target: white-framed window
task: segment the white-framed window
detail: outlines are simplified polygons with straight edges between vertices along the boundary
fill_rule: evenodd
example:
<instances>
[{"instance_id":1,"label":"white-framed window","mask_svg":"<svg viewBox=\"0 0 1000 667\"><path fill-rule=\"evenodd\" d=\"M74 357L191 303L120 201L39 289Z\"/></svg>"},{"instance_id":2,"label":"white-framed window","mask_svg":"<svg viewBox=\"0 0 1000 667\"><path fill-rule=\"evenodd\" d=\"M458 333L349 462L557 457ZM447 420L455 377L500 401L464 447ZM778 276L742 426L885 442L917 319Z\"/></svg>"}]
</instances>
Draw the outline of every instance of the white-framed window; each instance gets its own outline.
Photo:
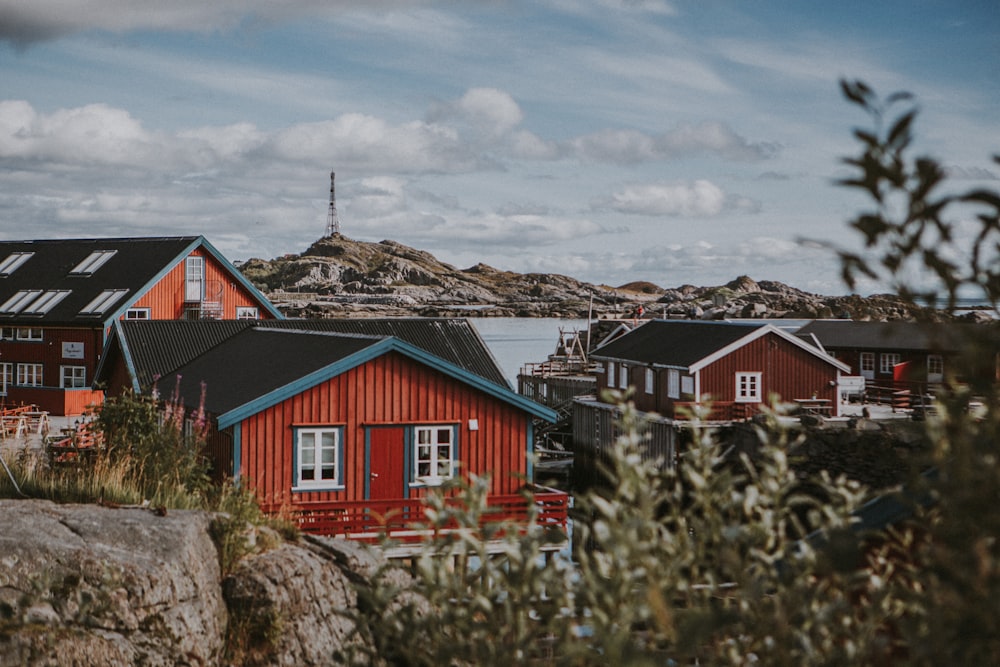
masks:
<instances>
[{"instance_id":1,"label":"white-framed window","mask_svg":"<svg viewBox=\"0 0 1000 667\"><path fill-rule=\"evenodd\" d=\"M71 293L71 290L48 290L36 299L27 307L23 311L23 315L35 315L40 316L46 314L62 300Z\"/></svg>"},{"instance_id":2,"label":"white-framed window","mask_svg":"<svg viewBox=\"0 0 1000 667\"><path fill-rule=\"evenodd\" d=\"M81 276L90 276L95 272L116 254L117 250L98 250L89 254L86 258L70 271L70 275Z\"/></svg>"},{"instance_id":3,"label":"white-framed window","mask_svg":"<svg viewBox=\"0 0 1000 667\"><path fill-rule=\"evenodd\" d=\"M43 382L43 364L39 363L18 363L16 369L17 374L16 381L17 385L22 386L42 386Z\"/></svg>"},{"instance_id":4,"label":"white-framed window","mask_svg":"<svg viewBox=\"0 0 1000 667\"><path fill-rule=\"evenodd\" d=\"M14 377L13 376L14 369L12 363L8 362L0 362L0 395L6 396L7 392L7 388L13 384Z\"/></svg>"},{"instance_id":5,"label":"white-framed window","mask_svg":"<svg viewBox=\"0 0 1000 667\"><path fill-rule=\"evenodd\" d=\"M44 340L44 336L43 329L38 327L18 327L16 333L16 340L23 341L40 342Z\"/></svg>"},{"instance_id":6,"label":"white-framed window","mask_svg":"<svg viewBox=\"0 0 1000 667\"><path fill-rule=\"evenodd\" d=\"M16 336L16 328L12 327L2 327L0 330L0 340L15 340Z\"/></svg>"},{"instance_id":7,"label":"white-framed window","mask_svg":"<svg viewBox=\"0 0 1000 667\"><path fill-rule=\"evenodd\" d=\"M944 361L942 355L932 354L927 356L927 376L929 382L939 382L943 380L944 370Z\"/></svg>"},{"instance_id":8,"label":"white-framed window","mask_svg":"<svg viewBox=\"0 0 1000 667\"><path fill-rule=\"evenodd\" d=\"M668 369L667 376L667 394L669 398L676 399L680 398L680 371L676 369Z\"/></svg>"},{"instance_id":9,"label":"white-framed window","mask_svg":"<svg viewBox=\"0 0 1000 667\"><path fill-rule=\"evenodd\" d=\"M653 369L647 367L645 370L645 394L654 394L655 380L655 373Z\"/></svg>"},{"instance_id":10,"label":"white-framed window","mask_svg":"<svg viewBox=\"0 0 1000 667\"><path fill-rule=\"evenodd\" d=\"M900 353L882 353L880 356L880 373L887 374L892 374L894 366L900 363Z\"/></svg>"},{"instance_id":11,"label":"white-framed window","mask_svg":"<svg viewBox=\"0 0 1000 667\"><path fill-rule=\"evenodd\" d=\"M60 388L82 388L86 387L86 366L60 366Z\"/></svg>"},{"instance_id":12,"label":"white-framed window","mask_svg":"<svg viewBox=\"0 0 1000 667\"><path fill-rule=\"evenodd\" d=\"M736 387L735 402L762 402L761 381L762 372L740 372L736 374Z\"/></svg>"},{"instance_id":13,"label":"white-framed window","mask_svg":"<svg viewBox=\"0 0 1000 667\"><path fill-rule=\"evenodd\" d=\"M12 315L17 314L43 292L43 290L31 289L21 290L16 292L0 305L0 313Z\"/></svg>"},{"instance_id":14,"label":"white-framed window","mask_svg":"<svg viewBox=\"0 0 1000 667\"><path fill-rule=\"evenodd\" d=\"M124 318L126 320L151 320L151 309L147 307L137 307L135 308L130 308L125 311Z\"/></svg>"},{"instance_id":15,"label":"white-framed window","mask_svg":"<svg viewBox=\"0 0 1000 667\"><path fill-rule=\"evenodd\" d=\"M101 315L113 305L119 301L129 291L126 289L108 289L103 291L83 308L79 314L82 315Z\"/></svg>"},{"instance_id":16,"label":"white-framed window","mask_svg":"<svg viewBox=\"0 0 1000 667\"><path fill-rule=\"evenodd\" d=\"M620 378L619 387L622 389L626 389L630 386L629 377L629 369L626 364L622 363L620 366Z\"/></svg>"},{"instance_id":17,"label":"white-framed window","mask_svg":"<svg viewBox=\"0 0 1000 667\"><path fill-rule=\"evenodd\" d=\"M204 258L199 256L190 256L185 259L185 301L190 302L199 302L203 300L204 294L205 271Z\"/></svg>"},{"instance_id":18,"label":"white-framed window","mask_svg":"<svg viewBox=\"0 0 1000 667\"><path fill-rule=\"evenodd\" d=\"M873 374L875 369L875 354L872 352L861 352L859 360L859 370L861 374L869 373Z\"/></svg>"},{"instance_id":19,"label":"white-framed window","mask_svg":"<svg viewBox=\"0 0 1000 667\"><path fill-rule=\"evenodd\" d=\"M607 370L607 384L608 388L615 388L616 384L616 373L617 371L615 362L608 361Z\"/></svg>"},{"instance_id":20,"label":"white-framed window","mask_svg":"<svg viewBox=\"0 0 1000 667\"><path fill-rule=\"evenodd\" d=\"M343 487L342 458L342 428L331 426L296 428L295 435L294 490L338 489Z\"/></svg>"},{"instance_id":21,"label":"white-framed window","mask_svg":"<svg viewBox=\"0 0 1000 667\"><path fill-rule=\"evenodd\" d=\"M417 484L426 485L438 485L453 476L455 467L455 426L420 426L414 428L414 480Z\"/></svg>"},{"instance_id":22,"label":"white-framed window","mask_svg":"<svg viewBox=\"0 0 1000 667\"><path fill-rule=\"evenodd\" d=\"M259 309L256 307L245 307L241 306L236 308L236 319L240 320L247 319L255 320L259 318Z\"/></svg>"},{"instance_id":23,"label":"white-framed window","mask_svg":"<svg viewBox=\"0 0 1000 667\"><path fill-rule=\"evenodd\" d=\"M0 264L0 277L5 277L10 275L18 268L33 256L34 252L14 252L6 257Z\"/></svg>"}]
</instances>

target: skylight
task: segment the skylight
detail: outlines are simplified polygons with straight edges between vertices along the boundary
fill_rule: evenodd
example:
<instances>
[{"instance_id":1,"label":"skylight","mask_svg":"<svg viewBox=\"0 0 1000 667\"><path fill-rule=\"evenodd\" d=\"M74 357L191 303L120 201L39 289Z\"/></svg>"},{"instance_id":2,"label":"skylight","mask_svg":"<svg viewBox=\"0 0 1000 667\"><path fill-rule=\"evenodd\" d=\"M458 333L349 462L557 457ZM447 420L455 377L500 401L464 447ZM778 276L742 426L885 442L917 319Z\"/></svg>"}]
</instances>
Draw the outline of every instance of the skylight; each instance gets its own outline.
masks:
<instances>
[{"instance_id":1,"label":"skylight","mask_svg":"<svg viewBox=\"0 0 1000 667\"><path fill-rule=\"evenodd\" d=\"M42 293L42 290L19 290L0 306L0 314L9 315L13 315L18 313L29 303Z\"/></svg>"},{"instance_id":2,"label":"skylight","mask_svg":"<svg viewBox=\"0 0 1000 667\"><path fill-rule=\"evenodd\" d=\"M105 290L82 309L79 314L85 316L101 315L122 298L128 291L127 289L112 289Z\"/></svg>"},{"instance_id":3,"label":"skylight","mask_svg":"<svg viewBox=\"0 0 1000 667\"><path fill-rule=\"evenodd\" d=\"M82 275L87 276L91 275L107 262L112 256L116 254L117 250L99 250L93 252L85 259L73 269L70 271L70 275Z\"/></svg>"},{"instance_id":4,"label":"skylight","mask_svg":"<svg viewBox=\"0 0 1000 667\"><path fill-rule=\"evenodd\" d=\"M0 277L5 277L11 274L33 256L34 252L15 252L11 254L0 263Z\"/></svg>"},{"instance_id":5,"label":"skylight","mask_svg":"<svg viewBox=\"0 0 1000 667\"><path fill-rule=\"evenodd\" d=\"M56 305L68 295L70 294L71 290L49 290L36 299L28 306L23 309L23 315L43 315L47 313Z\"/></svg>"}]
</instances>

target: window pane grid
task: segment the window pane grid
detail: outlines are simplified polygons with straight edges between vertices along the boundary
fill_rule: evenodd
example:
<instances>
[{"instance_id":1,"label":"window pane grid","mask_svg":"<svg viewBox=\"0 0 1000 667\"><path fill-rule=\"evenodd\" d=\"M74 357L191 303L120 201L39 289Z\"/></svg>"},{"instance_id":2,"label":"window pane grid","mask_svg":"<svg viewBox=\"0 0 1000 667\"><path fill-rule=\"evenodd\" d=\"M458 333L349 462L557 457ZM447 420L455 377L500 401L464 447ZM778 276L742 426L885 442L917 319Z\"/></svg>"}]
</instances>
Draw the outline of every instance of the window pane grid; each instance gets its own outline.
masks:
<instances>
[{"instance_id":1,"label":"window pane grid","mask_svg":"<svg viewBox=\"0 0 1000 667\"><path fill-rule=\"evenodd\" d=\"M328 486L338 484L339 468L339 429L309 429L298 431L298 485L307 485Z\"/></svg>"},{"instance_id":2,"label":"window pane grid","mask_svg":"<svg viewBox=\"0 0 1000 667\"><path fill-rule=\"evenodd\" d=\"M415 475L418 481L445 479L452 477L454 464L454 428L450 427L420 427L415 430Z\"/></svg>"}]
</instances>

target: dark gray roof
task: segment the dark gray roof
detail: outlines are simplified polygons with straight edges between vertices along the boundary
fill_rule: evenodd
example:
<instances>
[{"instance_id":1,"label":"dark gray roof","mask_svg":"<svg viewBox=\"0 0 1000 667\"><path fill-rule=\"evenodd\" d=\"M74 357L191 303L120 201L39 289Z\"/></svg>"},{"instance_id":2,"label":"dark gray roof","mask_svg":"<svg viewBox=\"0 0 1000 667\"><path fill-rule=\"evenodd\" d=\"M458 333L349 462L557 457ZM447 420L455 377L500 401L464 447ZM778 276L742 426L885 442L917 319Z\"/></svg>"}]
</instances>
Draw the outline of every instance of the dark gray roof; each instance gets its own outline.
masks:
<instances>
[{"instance_id":1,"label":"dark gray roof","mask_svg":"<svg viewBox=\"0 0 1000 667\"><path fill-rule=\"evenodd\" d=\"M765 324L741 324L721 322L706 322L679 320L650 320L632 331L595 350L591 357L682 368L686 368L750 334Z\"/></svg>"},{"instance_id":2,"label":"dark gray roof","mask_svg":"<svg viewBox=\"0 0 1000 667\"><path fill-rule=\"evenodd\" d=\"M970 326L957 324L949 326L937 324L893 321L889 322L864 322L848 320L815 320L800 329L796 334L808 340L815 337L825 349L847 349L904 351L908 350L921 351L927 350L948 351L955 349L954 337L955 327Z\"/></svg>"},{"instance_id":3,"label":"dark gray roof","mask_svg":"<svg viewBox=\"0 0 1000 667\"><path fill-rule=\"evenodd\" d=\"M0 304L7 303L10 298L23 291L38 291L42 292L69 291L47 313L33 314L24 311L13 314L0 314L0 323L43 325L101 323L111 313L135 300L143 287L151 283L166 269L171 267L205 239L195 236L179 237L83 239L16 241L0 241L0 268L17 253L25 253L26 260L10 273L0 273ZM105 290L126 290L111 306L110 312L88 317L79 313ZM108 259L89 275L75 275L70 273L96 251L109 251ZM29 301L27 311L33 305Z\"/></svg>"},{"instance_id":4,"label":"dark gray roof","mask_svg":"<svg viewBox=\"0 0 1000 667\"><path fill-rule=\"evenodd\" d=\"M482 378L509 389L509 382L475 328L466 319L448 318L365 318L352 320L340 319L316 320L257 320L221 321L216 320L144 321L117 321L106 355L116 355L120 335L128 349L133 372L141 388L148 388L156 376L165 376L190 363L232 337L252 328L361 335L373 338L395 337ZM290 345L286 339L274 339L274 343L283 340L280 351L261 346L257 351L259 356L272 356ZM107 382L110 365L103 360L97 382Z\"/></svg>"},{"instance_id":5,"label":"dark gray roof","mask_svg":"<svg viewBox=\"0 0 1000 667\"><path fill-rule=\"evenodd\" d=\"M205 407L208 412L218 415L248 403L279 388L296 383L306 376L379 342L383 338L342 334L248 327L163 377L158 386L161 396L168 397L176 388L184 403L192 407L200 396L203 382L205 390Z\"/></svg>"},{"instance_id":6,"label":"dark gray roof","mask_svg":"<svg viewBox=\"0 0 1000 667\"><path fill-rule=\"evenodd\" d=\"M509 388L509 381L493 355L475 328L468 320L461 318L434 318L404 317L400 318L375 318L329 319L268 321L266 325L271 328L286 328L380 336L392 336L411 344L457 366L493 382Z\"/></svg>"}]
</instances>

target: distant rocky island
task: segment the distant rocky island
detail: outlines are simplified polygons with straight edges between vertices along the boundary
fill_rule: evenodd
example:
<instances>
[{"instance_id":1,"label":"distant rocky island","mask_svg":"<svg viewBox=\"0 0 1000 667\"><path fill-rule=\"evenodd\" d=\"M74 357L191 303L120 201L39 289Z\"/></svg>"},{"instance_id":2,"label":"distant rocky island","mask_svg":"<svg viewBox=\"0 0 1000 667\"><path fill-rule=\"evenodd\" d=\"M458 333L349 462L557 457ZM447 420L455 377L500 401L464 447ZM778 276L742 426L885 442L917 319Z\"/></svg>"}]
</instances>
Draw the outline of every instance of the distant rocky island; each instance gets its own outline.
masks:
<instances>
[{"instance_id":1,"label":"distant rocky island","mask_svg":"<svg viewBox=\"0 0 1000 667\"><path fill-rule=\"evenodd\" d=\"M356 241L337 234L317 240L306 251L273 259L250 259L240 266L241 271L289 317L402 316L527 317L592 318L631 316L641 305L646 316L698 319L767 318L843 318L878 321L922 319L945 320L945 313L916 306L894 295L857 296L824 296L805 292L779 282L739 277L722 286L662 288L649 282L633 282L615 287L584 282L563 275L543 273L522 274L495 269L482 263L462 270L437 260L432 254L389 240L375 243Z\"/></svg>"}]
</instances>

